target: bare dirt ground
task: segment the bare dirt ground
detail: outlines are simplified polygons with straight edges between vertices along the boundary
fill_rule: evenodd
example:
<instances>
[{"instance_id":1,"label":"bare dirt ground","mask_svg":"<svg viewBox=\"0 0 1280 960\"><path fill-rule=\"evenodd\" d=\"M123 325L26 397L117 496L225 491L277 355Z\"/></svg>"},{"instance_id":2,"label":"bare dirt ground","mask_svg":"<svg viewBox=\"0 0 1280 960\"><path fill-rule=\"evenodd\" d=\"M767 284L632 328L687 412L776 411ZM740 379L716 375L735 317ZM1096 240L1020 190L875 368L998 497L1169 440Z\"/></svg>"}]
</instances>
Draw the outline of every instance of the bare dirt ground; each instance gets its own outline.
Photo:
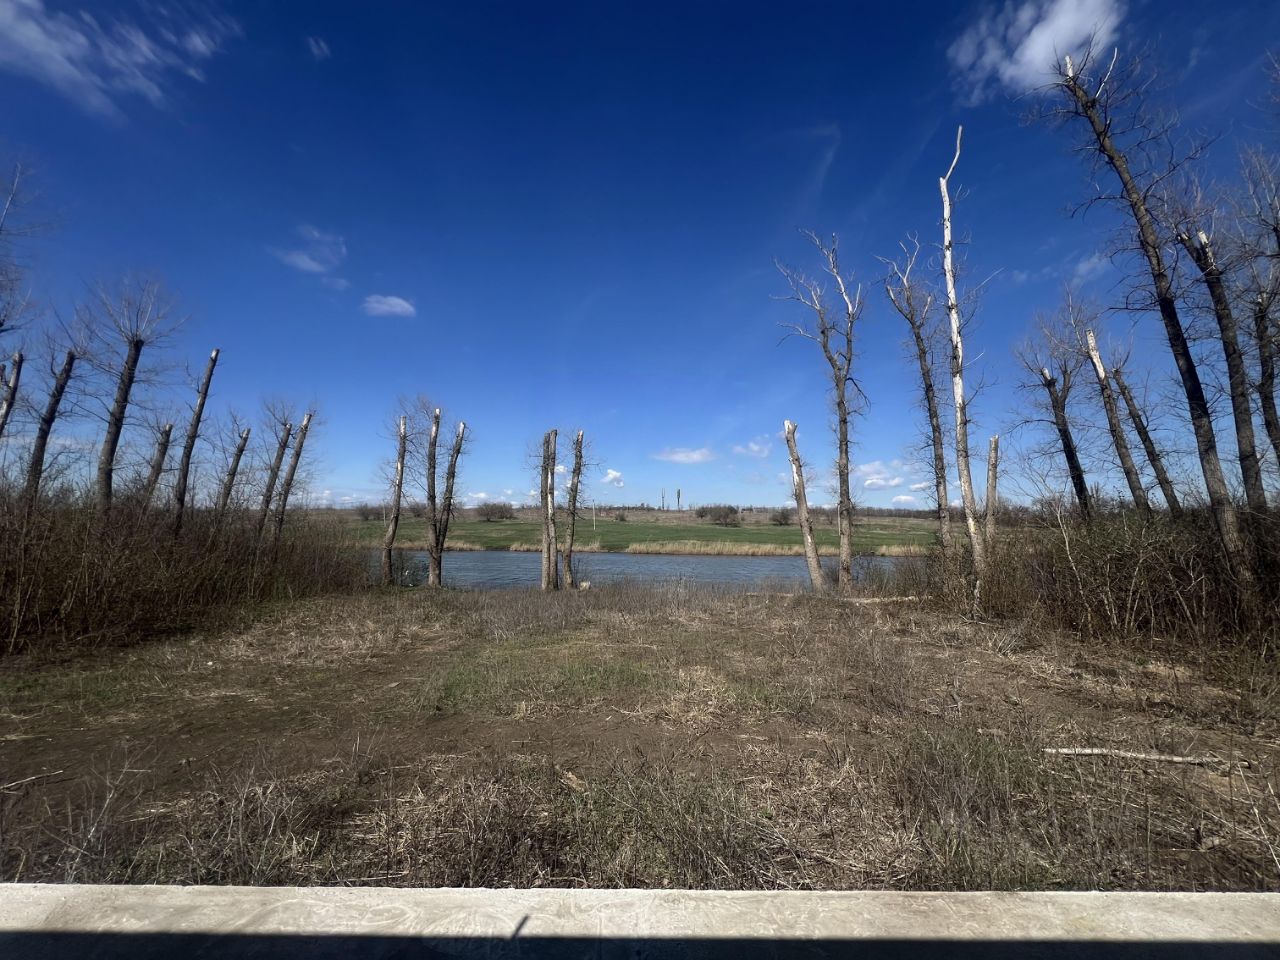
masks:
<instances>
[{"instance_id":1,"label":"bare dirt ground","mask_svg":"<svg viewBox=\"0 0 1280 960\"><path fill-rule=\"evenodd\" d=\"M10 659L0 677L0 878L140 882L757 887L1280 889L1279 683L1274 666L1242 656L1170 660L1133 647L1104 649L1014 623L971 623L914 603L862 603L806 597L619 588L545 597L534 593L382 592L258 608L198 635L53 660ZM1204 763L1046 754L1061 747L1091 747L1203 759Z\"/></svg>"}]
</instances>

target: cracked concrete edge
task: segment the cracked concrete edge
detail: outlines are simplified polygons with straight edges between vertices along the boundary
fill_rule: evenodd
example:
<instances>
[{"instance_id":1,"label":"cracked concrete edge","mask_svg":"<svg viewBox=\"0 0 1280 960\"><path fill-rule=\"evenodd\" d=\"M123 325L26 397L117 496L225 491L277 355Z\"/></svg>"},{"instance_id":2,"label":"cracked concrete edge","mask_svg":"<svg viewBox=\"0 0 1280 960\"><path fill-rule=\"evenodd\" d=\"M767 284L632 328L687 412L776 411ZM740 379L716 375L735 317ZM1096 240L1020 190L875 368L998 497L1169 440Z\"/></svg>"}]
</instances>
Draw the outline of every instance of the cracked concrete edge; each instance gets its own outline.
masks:
<instances>
[{"instance_id":1,"label":"cracked concrete edge","mask_svg":"<svg viewBox=\"0 0 1280 960\"><path fill-rule=\"evenodd\" d=\"M1062 892L1058 893L771 892L662 890L317 888L199 887L0 884L0 932L371 935L434 937L513 937L807 939L884 939L911 940L1280 943L1280 894Z\"/></svg>"}]
</instances>

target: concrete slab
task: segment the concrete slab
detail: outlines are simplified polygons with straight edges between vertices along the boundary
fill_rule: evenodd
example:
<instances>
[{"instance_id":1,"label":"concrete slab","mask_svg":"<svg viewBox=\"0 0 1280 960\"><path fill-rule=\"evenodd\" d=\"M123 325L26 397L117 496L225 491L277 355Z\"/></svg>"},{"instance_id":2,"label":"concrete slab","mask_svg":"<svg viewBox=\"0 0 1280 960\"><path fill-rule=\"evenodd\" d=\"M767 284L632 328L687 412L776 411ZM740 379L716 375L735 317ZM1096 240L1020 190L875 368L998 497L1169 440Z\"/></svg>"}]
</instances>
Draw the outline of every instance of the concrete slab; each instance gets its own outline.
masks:
<instances>
[{"instance_id":1,"label":"concrete slab","mask_svg":"<svg viewBox=\"0 0 1280 960\"><path fill-rule=\"evenodd\" d=\"M784 892L186 887L17 884L0 887L0 958L71 956L82 957L324 956L345 957L711 956L1112 957L1280 957L1280 895L1245 894Z\"/></svg>"}]
</instances>

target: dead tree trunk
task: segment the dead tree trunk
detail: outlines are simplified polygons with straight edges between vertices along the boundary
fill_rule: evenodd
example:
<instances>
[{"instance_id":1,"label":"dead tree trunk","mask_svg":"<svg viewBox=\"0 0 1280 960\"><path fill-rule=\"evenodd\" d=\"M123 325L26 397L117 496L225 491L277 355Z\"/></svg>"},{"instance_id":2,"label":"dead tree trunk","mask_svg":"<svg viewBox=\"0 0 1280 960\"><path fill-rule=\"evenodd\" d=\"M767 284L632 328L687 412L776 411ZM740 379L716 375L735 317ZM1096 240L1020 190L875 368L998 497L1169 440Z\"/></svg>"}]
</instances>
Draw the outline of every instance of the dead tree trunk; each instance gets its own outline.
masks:
<instances>
[{"instance_id":1,"label":"dead tree trunk","mask_svg":"<svg viewBox=\"0 0 1280 960\"><path fill-rule=\"evenodd\" d=\"M391 513L384 540L382 558L382 576L384 585L392 586L395 581L393 573L392 554L400 519L407 444L407 418L402 415L399 419L397 453L392 491Z\"/></svg>"},{"instance_id":2,"label":"dead tree trunk","mask_svg":"<svg viewBox=\"0 0 1280 960\"><path fill-rule=\"evenodd\" d=\"M1148 205L1147 194L1132 173L1126 155L1113 139L1110 112L1098 92L1085 89L1070 60L1066 58L1060 81L1077 114L1089 124L1097 152L1117 176L1136 229L1138 242L1150 274L1153 292L1185 394L1208 498L1225 558L1247 606L1253 608L1257 595L1257 582L1241 530L1238 515L1221 467L1211 413L1199 372L1179 316L1176 293L1166 262L1156 223Z\"/></svg>"},{"instance_id":3,"label":"dead tree trunk","mask_svg":"<svg viewBox=\"0 0 1280 960\"><path fill-rule=\"evenodd\" d=\"M912 250L906 250L905 264L889 263L892 275L886 282L886 291L892 304L908 324L918 365L923 401L929 425L938 526L939 543L943 556L944 569L949 569L953 553L944 436L934 377L933 354L928 322L933 297L924 293L923 300L910 276L920 249L917 240Z\"/></svg>"},{"instance_id":4,"label":"dead tree trunk","mask_svg":"<svg viewBox=\"0 0 1280 960\"><path fill-rule=\"evenodd\" d=\"M155 448L143 492L141 506L141 512L145 515L149 510L162 475L170 444L173 424L165 423L158 431Z\"/></svg>"},{"instance_id":5,"label":"dead tree trunk","mask_svg":"<svg viewBox=\"0 0 1280 960\"><path fill-rule=\"evenodd\" d=\"M20 352L15 352L12 358L12 364L7 373L7 380L4 375L6 371L0 365L0 379L5 379L5 390L3 398L0 398L0 438L2 438L15 406L20 383L21 373L24 363L24 355Z\"/></svg>"},{"instance_id":6,"label":"dead tree trunk","mask_svg":"<svg viewBox=\"0 0 1280 960\"><path fill-rule=\"evenodd\" d=\"M33 444L24 488L23 497L28 511L34 508L39 492L39 488L44 470L48 441L74 368L77 357L73 350L68 350L62 366L56 375L43 413L39 421Z\"/></svg>"},{"instance_id":7,"label":"dead tree trunk","mask_svg":"<svg viewBox=\"0 0 1280 960\"><path fill-rule=\"evenodd\" d=\"M251 434L251 429L247 427L242 430L239 440L231 458L217 504L214 518L215 532L221 525L227 512L234 489L235 482L241 462Z\"/></svg>"},{"instance_id":8,"label":"dead tree trunk","mask_svg":"<svg viewBox=\"0 0 1280 960\"><path fill-rule=\"evenodd\" d=\"M454 510L454 492L458 462L463 448L466 426L464 422L459 422L446 468L443 498L439 504L435 503L435 479L429 481L429 507L432 538L429 546L428 585L438 587L442 585L442 569L443 555L447 544L448 530ZM436 437L438 437L440 412L437 408L433 417L432 440L429 449L429 460L434 475Z\"/></svg>"},{"instance_id":9,"label":"dead tree trunk","mask_svg":"<svg viewBox=\"0 0 1280 960\"><path fill-rule=\"evenodd\" d=\"M812 588L816 593L826 592L827 582L822 569L809 513L802 461L798 449L795 437L797 425L787 419L784 423L784 434L788 449L792 471L793 493L797 508L797 517L803 540L805 556Z\"/></svg>"},{"instance_id":10,"label":"dead tree trunk","mask_svg":"<svg viewBox=\"0 0 1280 960\"><path fill-rule=\"evenodd\" d=\"M1057 378L1053 377L1048 368L1042 368L1040 372L1042 382L1048 395L1055 426L1059 437L1076 500L1083 519L1088 520L1091 514L1091 505L1090 494L1066 412L1066 398L1070 388L1070 379L1065 379L1060 388Z\"/></svg>"},{"instance_id":11,"label":"dead tree trunk","mask_svg":"<svg viewBox=\"0 0 1280 960\"><path fill-rule=\"evenodd\" d=\"M113 480L115 460L131 394L136 378L144 341L141 337L133 337L128 341L126 354L118 376L116 390L112 406L109 412L97 470L97 508L105 514L110 510L113 496Z\"/></svg>"},{"instance_id":12,"label":"dead tree trunk","mask_svg":"<svg viewBox=\"0 0 1280 960\"><path fill-rule=\"evenodd\" d=\"M1228 390L1232 409L1240 467L1248 506L1253 513L1262 514L1268 510L1260 462L1257 452L1250 398L1250 382L1244 356L1240 346L1238 326L1224 277L1216 259L1209 236L1201 229L1194 237L1188 232L1178 233L1178 240L1194 262L1209 293L1223 351L1228 375Z\"/></svg>"},{"instance_id":13,"label":"dead tree trunk","mask_svg":"<svg viewBox=\"0 0 1280 960\"><path fill-rule=\"evenodd\" d=\"M558 549L555 513L555 466L557 454L557 430L553 428L545 435L544 444L542 489L543 493L543 577L542 590L547 591L559 590Z\"/></svg>"},{"instance_id":14,"label":"dead tree trunk","mask_svg":"<svg viewBox=\"0 0 1280 960\"><path fill-rule=\"evenodd\" d=\"M949 180L960 158L962 128L958 128L955 154L947 173L939 179L943 216L943 269L951 349L950 363L955 421L956 460L963 507L973 560L975 608L979 604L982 582L986 574L986 552L978 521L978 515L970 465L967 402L964 383L964 359L961 316L956 287L953 250Z\"/></svg>"},{"instance_id":15,"label":"dead tree trunk","mask_svg":"<svg viewBox=\"0 0 1280 960\"><path fill-rule=\"evenodd\" d=\"M1141 478L1131 452L1105 365L1101 357L1093 330L1088 330L1085 334L1087 352L1095 374L1113 446L1130 490L1135 507L1146 517L1150 518L1152 511Z\"/></svg>"},{"instance_id":16,"label":"dead tree trunk","mask_svg":"<svg viewBox=\"0 0 1280 960\"><path fill-rule=\"evenodd\" d=\"M567 499L567 511L565 541L563 553L563 580L565 588L571 590L576 589L577 583L575 572L573 568L573 556L580 485L583 466L583 431L579 430L575 436L574 447L574 461L571 473ZM677 490L677 502L679 498L679 490Z\"/></svg>"},{"instance_id":17,"label":"dead tree trunk","mask_svg":"<svg viewBox=\"0 0 1280 960\"><path fill-rule=\"evenodd\" d=\"M173 533L175 538L180 535L183 523L190 470L195 447L212 378L218 359L220 351L214 348L211 354L198 389L197 400L189 425L175 482Z\"/></svg>"},{"instance_id":18,"label":"dead tree trunk","mask_svg":"<svg viewBox=\"0 0 1280 960\"><path fill-rule=\"evenodd\" d=\"M1266 295L1259 294L1255 300L1253 310L1253 323L1259 358L1259 377L1256 388L1265 429L1277 463L1280 464L1280 414L1277 410L1276 391L1277 384L1276 365L1276 347L1277 333L1270 315L1274 298L1270 293ZM0 420L0 430L4 426Z\"/></svg>"},{"instance_id":19,"label":"dead tree trunk","mask_svg":"<svg viewBox=\"0 0 1280 960\"><path fill-rule=\"evenodd\" d=\"M441 409L435 408L432 414L427 450L426 504L427 516L427 528L430 535L428 546L428 587L441 587L442 565L442 556L437 560L435 547L439 522L438 513L437 481L438 459L438 444L441 422Z\"/></svg>"},{"instance_id":20,"label":"dead tree trunk","mask_svg":"<svg viewBox=\"0 0 1280 960\"><path fill-rule=\"evenodd\" d=\"M1111 371L1111 376L1125 404L1131 421L1147 456L1169 510L1170 516L1176 519L1182 516L1182 509L1176 491L1165 466L1163 456L1155 443L1145 418L1125 380L1121 368L1116 368Z\"/></svg>"},{"instance_id":21,"label":"dead tree trunk","mask_svg":"<svg viewBox=\"0 0 1280 960\"><path fill-rule=\"evenodd\" d=\"M292 422L283 422L276 453L268 470L255 528L255 543L259 543L268 517L276 486L287 450L292 436Z\"/></svg>"},{"instance_id":22,"label":"dead tree trunk","mask_svg":"<svg viewBox=\"0 0 1280 960\"><path fill-rule=\"evenodd\" d=\"M286 515L288 501L296 478L313 414L307 411L304 416L294 439L293 453L281 485L279 498L274 519L273 545L279 543Z\"/></svg>"},{"instance_id":23,"label":"dead tree trunk","mask_svg":"<svg viewBox=\"0 0 1280 960\"><path fill-rule=\"evenodd\" d=\"M999 435L990 437L989 447L984 525L984 535L988 552L994 549L997 526L998 492Z\"/></svg>"}]
</instances>

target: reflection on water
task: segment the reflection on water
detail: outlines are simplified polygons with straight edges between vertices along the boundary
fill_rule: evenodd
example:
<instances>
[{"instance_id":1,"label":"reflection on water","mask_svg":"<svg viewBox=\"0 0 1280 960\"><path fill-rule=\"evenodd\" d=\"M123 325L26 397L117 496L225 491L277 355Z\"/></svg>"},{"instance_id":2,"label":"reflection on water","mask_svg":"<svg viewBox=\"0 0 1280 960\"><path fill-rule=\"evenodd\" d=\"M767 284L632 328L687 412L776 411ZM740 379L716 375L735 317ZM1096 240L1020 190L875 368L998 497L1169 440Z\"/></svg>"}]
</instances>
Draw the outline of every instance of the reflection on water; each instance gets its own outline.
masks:
<instances>
[{"instance_id":1,"label":"reflection on water","mask_svg":"<svg viewBox=\"0 0 1280 960\"><path fill-rule=\"evenodd\" d=\"M575 569L578 579L596 584L623 582L683 582L800 591L808 586L807 566L802 556L773 557L604 553L575 554ZM444 584L459 587L507 588L538 586L541 558L537 552L476 551L447 553L443 567ZM396 562L401 582L417 585L426 578L427 554L423 551L397 551ZM863 556L855 557L855 577L902 563L906 558ZM828 574L834 578L836 558L822 558Z\"/></svg>"}]
</instances>

